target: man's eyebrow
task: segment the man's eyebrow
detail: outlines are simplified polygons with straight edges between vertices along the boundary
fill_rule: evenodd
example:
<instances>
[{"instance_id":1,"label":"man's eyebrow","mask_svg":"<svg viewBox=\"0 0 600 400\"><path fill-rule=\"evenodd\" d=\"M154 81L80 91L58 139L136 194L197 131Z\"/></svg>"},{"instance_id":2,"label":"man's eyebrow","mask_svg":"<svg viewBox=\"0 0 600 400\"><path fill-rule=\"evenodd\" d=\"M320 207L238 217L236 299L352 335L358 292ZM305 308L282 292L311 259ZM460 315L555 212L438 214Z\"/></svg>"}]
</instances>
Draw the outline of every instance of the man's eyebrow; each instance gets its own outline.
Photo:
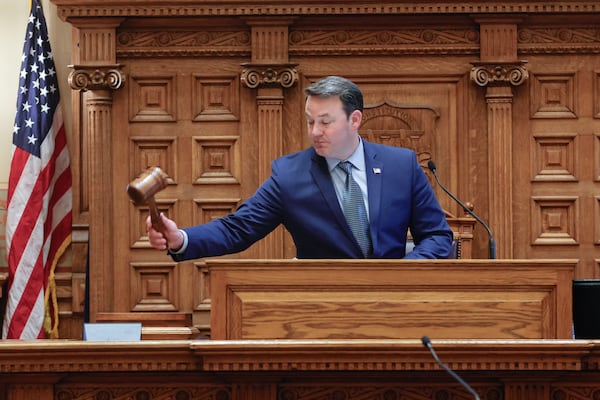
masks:
<instances>
[{"instance_id":1,"label":"man's eyebrow","mask_svg":"<svg viewBox=\"0 0 600 400\"><path fill-rule=\"evenodd\" d=\"M331 114L329 113L322 113L324 114L319 114L314 117L315 118L324 118L331 117ZM305 114L308 116L309 116L306 112Z\"/></svg>"}]
</instances>

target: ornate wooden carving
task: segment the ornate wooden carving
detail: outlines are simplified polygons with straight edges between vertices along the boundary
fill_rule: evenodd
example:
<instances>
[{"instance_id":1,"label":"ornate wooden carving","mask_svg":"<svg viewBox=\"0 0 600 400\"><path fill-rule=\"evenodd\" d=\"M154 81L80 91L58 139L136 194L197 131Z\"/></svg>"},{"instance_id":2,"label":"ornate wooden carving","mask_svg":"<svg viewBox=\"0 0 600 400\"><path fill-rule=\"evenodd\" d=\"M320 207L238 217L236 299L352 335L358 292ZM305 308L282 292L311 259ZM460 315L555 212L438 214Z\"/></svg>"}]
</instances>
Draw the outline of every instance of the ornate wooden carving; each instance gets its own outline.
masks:
<instances>
[{"instance_id":1,"label":"ornate wooden carving","mask_svg":"<svg viewBox=\"0 0 600 400\"><path fill-rule=\"evenodd\" d=\"M380 104L365 106L363 120L360 130L361 135L370 141L393 146L409 148L417 153L418 160L424 168L427 168L427 162L435 156L435 147L436 121L439 117L439 112L430 106L418 105L402 105L385 102Z\"/></svg>"},{"instance_id":2,"label":"ornate wooden carving","mask_svg":"<svg viewBox=\"0 0 600 400\"><path fill-rule=\"evenodd\" d=\"M298 73L295 68L296 64L282 65L269 65L247 64L243 64L244 69L242 71L241 80L248 88L253 89L258 87L275 86L279 86L283 88L289 88L296 84L298 80Z\"/></svg>"},{"instance_id":3,"label":"ornate wooden carving","mask_svg":"<svg viewBox=\"0 0 600 400\"><path fill-rule=\"evenodd\" d=\"M375 19L371 28L366 30L361 25L361 29L331 29L300 27L291 27L289 42L289 52L295 56L313 54L317 48L321 55L334 55L385 54L395 53L408 54L476 54L479 49L479 32L473 28L458 27L438 28L434 27L424 28L403 27L403 29L393 29L388 27L386 23L377 26Z\"/></svg>"},{"instance_id":4,"label":"ornate wooden carving","mask_svg":"<svg viewBox=\"0 0 600 400\"><path fill-rule=\"evenodd\" d=\"M562 26L556 26L558 21L552 21L555 22L552 27L547 23L531 26L524 26L519 29L518 36L518 49L521 54L573 54L582 52L596 54L600 52L600 31L592 27L559 24Z\"/></svg>"},{"instance_id":5,"label":"ornate wooden carving","mask_svg":"<svg viewBox=\"0 0 600 400\"><path fill-rule=\"evenodd\" d=\"M518 86L524 83L528 79L529 75L524 65L526 62L523 61L515 63L483 62L473 62L474 67L471 71L471 79L477 86L486 87L490 85L507 84L513 86Z\"/></svg>"},{"instance_id":6,"label":"ornate wooden carving","mask_svg":"<svg viewBox=\"0 0 600 400\"><path fill-rule=\"evenodd\" d=\"M118 33L116 55L121 58L178 57L199 57L203 56L224 57L248 57L251 53L251 37L246 27L242 29L228 30L223 29L213 30L188 30L182 27L181 30L171 31L151 31L141 28L134 28Z\"/></svg>"},{"instance_id":7,"label":"ornate wooden carving","mask_svg":"<svg viewBox=\"0 0 600 400\"><path fill-rule=\"evenodd\" d=\"M125 76L121 70L122 65L117 65L111 66L96 66L74 65L70 66L73 70L70 74L68 80L72 89L77 90L100 90L105 89L116 90L121 88L125 80Z\"/></svg>"}]
</instances>

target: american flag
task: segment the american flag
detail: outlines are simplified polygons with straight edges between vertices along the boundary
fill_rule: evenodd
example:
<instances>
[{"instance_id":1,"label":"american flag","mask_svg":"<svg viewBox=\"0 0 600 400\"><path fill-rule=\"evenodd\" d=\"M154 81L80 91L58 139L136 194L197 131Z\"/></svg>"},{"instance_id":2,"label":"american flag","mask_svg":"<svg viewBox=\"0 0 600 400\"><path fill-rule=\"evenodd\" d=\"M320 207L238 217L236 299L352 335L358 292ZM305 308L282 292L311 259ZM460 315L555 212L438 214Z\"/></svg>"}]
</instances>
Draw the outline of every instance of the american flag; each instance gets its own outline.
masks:
<instances>
[{"instance_id":1,"label":"american flag","mask_svg":"<svg viewBox=\"0 0 600 400\"><path fill-rule=\"evenodd\" d=\"M2 333L3 338L16 339L58 338L58 314L54 278L54 270L59 259L71 242L72 220L72 181L66 137L60 106L57 76L42 8L40 0L32 0L22 57L15 123L13 129L12 157L9 176L7 200L6 243L8 251L8 294Z\"/></svg>"}]
</instances>

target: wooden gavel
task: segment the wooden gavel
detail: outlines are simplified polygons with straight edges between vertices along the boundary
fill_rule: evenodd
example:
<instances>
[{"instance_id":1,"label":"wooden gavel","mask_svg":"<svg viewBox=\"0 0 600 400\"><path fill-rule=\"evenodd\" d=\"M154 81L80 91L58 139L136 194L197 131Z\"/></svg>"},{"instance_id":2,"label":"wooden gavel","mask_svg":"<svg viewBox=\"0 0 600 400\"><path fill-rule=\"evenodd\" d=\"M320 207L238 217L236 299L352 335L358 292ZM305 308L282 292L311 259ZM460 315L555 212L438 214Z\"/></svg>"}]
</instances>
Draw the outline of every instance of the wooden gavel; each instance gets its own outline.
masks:
<instances>
[{"instance_id":1,"label":"wooden gavel","mask_svg":"<svg viewBox=\"0 0 600 400\"><path fill-rule=\"evenodd\" d=\"M136 205L148 204L152 224L154 228L164 234L166 229L161 219L154 197L155 194L167 187L167 175L160 167L150 167L127 185L127 192Z\"/></svg>"}]
</instances>

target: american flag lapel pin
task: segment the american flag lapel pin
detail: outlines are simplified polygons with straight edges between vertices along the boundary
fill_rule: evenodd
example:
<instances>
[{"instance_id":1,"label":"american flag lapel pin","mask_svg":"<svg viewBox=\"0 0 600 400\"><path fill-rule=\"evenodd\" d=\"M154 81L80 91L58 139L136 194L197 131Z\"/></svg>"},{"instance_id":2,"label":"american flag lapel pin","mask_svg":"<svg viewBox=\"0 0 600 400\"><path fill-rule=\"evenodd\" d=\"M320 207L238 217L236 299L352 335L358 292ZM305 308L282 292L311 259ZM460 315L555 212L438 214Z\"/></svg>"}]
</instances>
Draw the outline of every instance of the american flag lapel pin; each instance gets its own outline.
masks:
<instances>
[{"instance_id":1,"label":"american flag lapel pin","mask_svg":"<svg viewBox=\"0 0 600 400\"><path fill-rule=\"evenodd\" d=\"M375 168L377 167L373 168L373 173L375 174L379 174L381 173L381 169L379 168Z\"/></svg>"}]
</instances>

